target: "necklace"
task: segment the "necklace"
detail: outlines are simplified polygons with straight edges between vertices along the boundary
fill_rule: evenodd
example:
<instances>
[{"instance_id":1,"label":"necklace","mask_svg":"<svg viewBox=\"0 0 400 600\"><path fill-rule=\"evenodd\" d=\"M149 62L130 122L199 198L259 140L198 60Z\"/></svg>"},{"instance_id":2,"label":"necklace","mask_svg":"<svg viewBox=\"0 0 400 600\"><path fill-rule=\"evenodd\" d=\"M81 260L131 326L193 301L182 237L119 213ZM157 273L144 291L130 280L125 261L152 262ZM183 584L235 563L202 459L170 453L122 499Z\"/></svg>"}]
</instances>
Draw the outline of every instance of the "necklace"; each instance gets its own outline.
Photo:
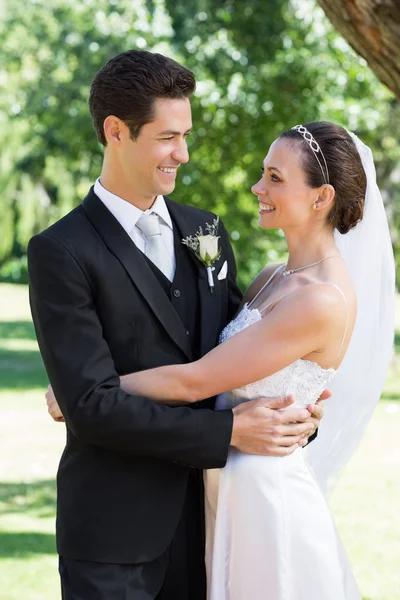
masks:
<instances>
[{"instance_id":1,"label":"necklace","mask_svg":"<svg viewBox=\"0 0 400 600\"><path fill-rule=\"evenodd\" d=\"M316 262L294 269L288 270L285 268L282 273L282 276L285 277L294 273L311 267L317 265L322 262L328 259L336 257L340 257L340 253L336 255L331 255L320 260Z\"/></svg>"}]
</instances>

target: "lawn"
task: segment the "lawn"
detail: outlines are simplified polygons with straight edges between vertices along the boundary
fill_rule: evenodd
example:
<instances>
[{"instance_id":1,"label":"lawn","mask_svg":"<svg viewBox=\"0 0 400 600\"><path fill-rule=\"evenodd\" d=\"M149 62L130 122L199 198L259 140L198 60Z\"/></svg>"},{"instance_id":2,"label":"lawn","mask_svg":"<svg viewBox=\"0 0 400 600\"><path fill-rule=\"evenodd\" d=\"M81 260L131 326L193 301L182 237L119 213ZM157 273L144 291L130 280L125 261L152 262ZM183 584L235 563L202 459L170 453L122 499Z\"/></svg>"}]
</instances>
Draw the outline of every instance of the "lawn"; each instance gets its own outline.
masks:
<instances>
[{"instance_id":1,"label":"lawn","mask_svg":"<svg viewBox=\"0 0 400 600\"><path fill-rule=\"evenodd\" d=\"M1 284L0 289L0 574L0 600L56 600L60 599L54 538L55 496L54 478L65 435L64 425L52 423L46 412L43 395L47 384L30 319L26 287ZM331 503L340 533L351 560L365 600L400 600L400 446L398 442L400 426L400 325L398 322L397 354L386 385L384 394L357 454L348 466L336 490Z\"/></svg>"}]
</instances>

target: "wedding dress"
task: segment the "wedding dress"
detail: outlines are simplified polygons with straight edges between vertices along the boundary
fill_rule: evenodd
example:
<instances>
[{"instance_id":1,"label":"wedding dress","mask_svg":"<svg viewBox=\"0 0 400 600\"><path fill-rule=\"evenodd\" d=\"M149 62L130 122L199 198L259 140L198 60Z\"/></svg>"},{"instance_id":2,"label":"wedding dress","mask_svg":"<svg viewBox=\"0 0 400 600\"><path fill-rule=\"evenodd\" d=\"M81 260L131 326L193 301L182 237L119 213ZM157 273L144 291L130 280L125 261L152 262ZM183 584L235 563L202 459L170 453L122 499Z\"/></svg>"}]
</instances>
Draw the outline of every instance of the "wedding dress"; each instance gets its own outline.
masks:
<instances>
[{"instance_id":1,"label":"wedding dress","mask_svg":"<svg viewBox=\"0 0 400 600\"><path fill-rule=\"evenodd\" d=\"M209 600L361 600L360 594L336 531L332 516L324 496L304 457L303 451L301 447L288 457L268 457L249 455L231 448L225 469L205 471L205 502L207 535L206 542L206 559ZM335 369L324 369L314 362L300 359L267 378L220 395L216 402L216 410L232 408L242 402L259 397L274 397L295 393L295 406L304 407L315 402L335 374ZM262 318L262 312L245 304L237 316L221 333L220 344Z\"/></svg>"}]
</instances>

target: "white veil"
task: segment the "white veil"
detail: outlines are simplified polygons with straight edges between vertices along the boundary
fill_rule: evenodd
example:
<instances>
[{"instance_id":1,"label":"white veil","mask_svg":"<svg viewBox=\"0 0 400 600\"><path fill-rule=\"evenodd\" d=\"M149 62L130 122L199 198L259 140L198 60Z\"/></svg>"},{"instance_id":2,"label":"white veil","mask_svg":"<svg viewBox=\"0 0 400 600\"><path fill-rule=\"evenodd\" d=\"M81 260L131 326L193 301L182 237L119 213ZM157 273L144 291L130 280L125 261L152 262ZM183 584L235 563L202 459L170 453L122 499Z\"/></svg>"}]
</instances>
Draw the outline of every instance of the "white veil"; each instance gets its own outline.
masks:
<instances>
[{"instance_id":1,"label":"white veil","mask_svg":"<svg viewBox=\"0 0 400 600\"><path fill-rule=\"evenodd\" d=\"M345 235L335 232L337 246L349 270L357 293L358 309L356 324L346 355L330 387L334 396L324 403L325 415L321 422L317 439L308 446L307 458L324 492L329 492L343 467L356 450L381 395L388 367L393 354L393 346L395 311L395 266L388 225L382 198L376 182L376 174L371 149L350 133L360 155L367 180L367 186L363 220L353 229Z\"/></svg>"}]
</instances>

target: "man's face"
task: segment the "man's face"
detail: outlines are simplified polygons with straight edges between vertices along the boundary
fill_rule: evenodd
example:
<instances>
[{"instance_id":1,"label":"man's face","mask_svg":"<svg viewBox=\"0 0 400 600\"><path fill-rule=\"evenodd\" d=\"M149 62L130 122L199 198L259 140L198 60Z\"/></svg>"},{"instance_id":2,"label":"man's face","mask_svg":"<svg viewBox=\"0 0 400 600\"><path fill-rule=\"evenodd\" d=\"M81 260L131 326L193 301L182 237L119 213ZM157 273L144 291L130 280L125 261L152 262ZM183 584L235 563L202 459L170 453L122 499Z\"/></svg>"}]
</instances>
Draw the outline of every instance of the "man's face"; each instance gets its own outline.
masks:
<instances>
[{"instance_id":1,"label":"man's face","mask_svg":"<svg viewBox=\"0 0 400 600\"><path fill-rule=\"evenodd\" d=\"M120 164L122 168L125 182L141 198L154 200L157 195L169 195L174 189L178 169L181 164L188 162L189 158L186 139L192 128L191 110L189 98L182 99L156 99L154 106L154 118L152 122L143 126L136 140L131 140L129 135L125 135L118 150Z\"/></svg>"}]
</instances>

